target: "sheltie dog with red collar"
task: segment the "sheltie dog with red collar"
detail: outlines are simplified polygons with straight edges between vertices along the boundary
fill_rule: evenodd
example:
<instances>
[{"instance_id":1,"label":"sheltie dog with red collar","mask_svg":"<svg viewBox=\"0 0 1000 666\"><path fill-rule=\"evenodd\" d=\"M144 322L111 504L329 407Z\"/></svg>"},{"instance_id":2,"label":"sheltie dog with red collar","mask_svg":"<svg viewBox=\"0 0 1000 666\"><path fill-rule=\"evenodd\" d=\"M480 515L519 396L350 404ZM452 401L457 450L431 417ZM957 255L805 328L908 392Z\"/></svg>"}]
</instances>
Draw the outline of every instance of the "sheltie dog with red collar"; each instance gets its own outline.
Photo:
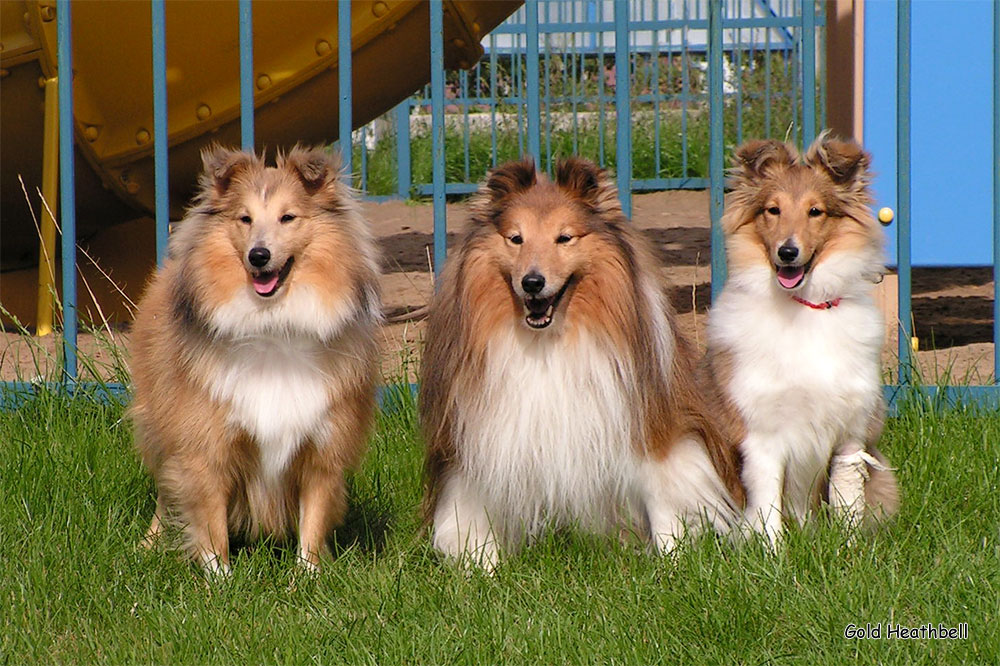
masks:
<instances>
[{"instance_id":1,"label":"sheltie dog with red collar","mask_svg":"<svg viewBox=\"0 0 1000 666\"><path fill-rule=\"evenodd\" d=\"M156 482L159 499L146 542L159 535L166 521L181 527L190 555L211 572L229 571L229 534L284 536L297 530L300 561L310 569L319 566L333 528L342 521L346 508L345 472L360 461L373 415L378 356L376 333L381 320L376 245L359 213L353 191L341 181L339 161L321 149L293 149L270 167L253 154L215 147L205 151L201 190L187 215L170 237L168 255L140 302L132 336L133 416L138 450Z\"/></svg>"},{"instance_id":2,"label":"sheltie dog with red collar","mask_svg":"<svg viewBox=\"0 0 1000 666\"><path fill-rule=\"evenodd\" d=\"M884 270L883 235L871 212L869 156L857 143L836 140L824 132L800 159L794 147L774 140L748 142L735 150L733 188L722 223L726 237L728 280L710 312L706 368L737 437L747 501L746 524L776 545L783 533L783 519L804 520L823 498L852 525L890 516L899 508L895 476L876 447L884 416L879 360L886 329L872 293Z\"/></svg>"},{"instance_id":3,"label":"sheltie dog with red collar","mask_svg":"<svg viewBox=\"0 0 1000 666\"><path fill-rule=\"evenodd\" d=\"M633 529L664 551L670 551L686 531L709 524L723 532L738 521L742 494L738 473L694 383L695 359L687 341L679 334L652 250L623 214L615 188L605 172L585 160L570 159L559 164L554 182L538 173L530 160L495 167L469 206L470 224L463 240L447 264L430 307L421 375L420 411L427 447L427 512L434 547L444 554L491 570L504 552L510 553L548 528L572 526L597 534Z\"/></svg>"}]
</instances>

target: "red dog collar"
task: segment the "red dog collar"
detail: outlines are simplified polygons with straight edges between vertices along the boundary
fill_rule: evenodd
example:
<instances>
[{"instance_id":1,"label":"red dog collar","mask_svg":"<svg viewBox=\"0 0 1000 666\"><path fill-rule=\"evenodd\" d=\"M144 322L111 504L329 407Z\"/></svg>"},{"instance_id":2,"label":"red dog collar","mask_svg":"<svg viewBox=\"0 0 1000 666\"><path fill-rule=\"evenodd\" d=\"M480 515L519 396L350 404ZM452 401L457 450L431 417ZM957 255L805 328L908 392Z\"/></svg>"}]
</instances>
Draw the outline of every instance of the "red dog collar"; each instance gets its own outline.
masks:
<instances>
[{"instance_id":1,"label":"red dog collar","mask_svg":"<svg viewBox=\"0 0 1000 666\"><path fill-rule=\"evenodd\" d=\"M823 302L818 304L808 301L797 296L792 296L793 300L801 304L817 310L825 310L830 309L839 305L841 301L840 297L832 300Z\"/></svg>"}]
</instances>

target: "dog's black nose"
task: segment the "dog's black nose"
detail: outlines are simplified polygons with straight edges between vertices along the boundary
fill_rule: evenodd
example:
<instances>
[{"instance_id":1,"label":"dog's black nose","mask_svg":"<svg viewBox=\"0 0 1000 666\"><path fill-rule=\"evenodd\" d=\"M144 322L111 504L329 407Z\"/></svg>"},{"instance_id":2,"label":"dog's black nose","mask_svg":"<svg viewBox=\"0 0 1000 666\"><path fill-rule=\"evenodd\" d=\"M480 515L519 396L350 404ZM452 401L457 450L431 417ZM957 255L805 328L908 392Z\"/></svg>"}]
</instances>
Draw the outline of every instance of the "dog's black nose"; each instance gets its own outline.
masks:
<instances>
[{"instance_id":1,"label":"dog's black nose","mask_svg":"<svg viewBox=\"0 0 1000 666\"><path fill-rule=\"evenodd\" d=\"M799 253L799 249L792 245L786 243L778 248L777 253L780 260L787 263L794 261Z\"/></svg>"},{"instance_id":2,"label":"dog's black nose","mask_svg":"<svg viewBox=\"0 0 1000 666\"><path fill-rule=\"evenodd\" d=\"M248 256L249 263L256 268L260 268L266 265L270 260L271 254L267 248L261 247L254 247L249 251Z\"/></svg>"},{"instance_id":3,"label":"dog's black nose","mask_svg":"<svg viewBox=\"0 0 1000 666\"><path fill-rule=\"evenodd\" d=\"M522 287L526 293L534 295L540 292L545 287L545 279L540 273L533 272L523 276L521 283Z\"/></svg>"}]
</instances>

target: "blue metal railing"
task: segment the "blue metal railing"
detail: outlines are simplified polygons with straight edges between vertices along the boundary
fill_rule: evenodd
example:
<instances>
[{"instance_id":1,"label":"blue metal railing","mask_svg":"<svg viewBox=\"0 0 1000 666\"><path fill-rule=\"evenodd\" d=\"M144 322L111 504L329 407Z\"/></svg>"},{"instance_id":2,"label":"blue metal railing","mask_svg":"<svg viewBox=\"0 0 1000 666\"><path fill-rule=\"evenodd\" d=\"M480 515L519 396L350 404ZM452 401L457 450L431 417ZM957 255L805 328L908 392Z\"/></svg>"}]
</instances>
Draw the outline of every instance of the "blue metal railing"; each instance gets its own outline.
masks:
<instances>
[{"instance_id":1,"label":"blue metal railing","mask_svg":"<svg viewBox=\"0 0 1000 666\"><path fill-rule=\"evenodd\" d=\"M61 225L61 242L64 378L69 385L75 383L77 378L77 351L78 335L76 267L76 212L73 98L72 73L72 55L71 4L69 0L57 0L57 12L59 115L60 215Z\"/></svg>"},{"instance_id":2,"label":"blue metal railing","mask_svg":"<svg viewBox=\"0 0 1000 666\"><path fill-rule=\"evenodd\" d=\"M154 118L154 160L156 247L157 265L161 267L166 256L169 224L169 199L167 154L168 150L166 58L165 9L165 0L151 0L152 73Z\"/></svg>"},{"instance_id":3,"label":"blue metal railing","mask_svg":"<svg viewBox=\"0 0 1000 666\"><path fill-rule=\"evenodd\" d=\"M899 319L898 342L898 382L902 385L910 384L912 376L912 365L911 361L912 343L911 295L912 291L911 268L910 205L910 43L911 30L909 1L898 2L897 47L897 208L896 214L898 277L898 315Z\"/></svg>"},{"instance_id":4,"label":"blue metal railing","mask_svg":"<svg viewBox=\"0 0 1000 666\"><path fill-rule=\"evenodd\" d=\"M1000 383L1000 354L996 353L996 348L1000 340L1000 5L993 3L993 90L993 224L993 329L994 351L994 374L995 382Z\"/></svg>"},{"instance_id":5,"label":"blue metal railing","mask_svg":"<svg viewBox=\"0 0 1000 666\"><path fill-rule=\"evenodd\" d=\"M407 195L411 190L434 195L434 270L439 271L445 259L445 194L471 191L482 176L470 167L470 107L484 107L489 117L490 165L504 159L499 144L504 110L513 116L518 150L533 155L540 167L552 168L554 138L553 111L567 112L574 153L589 135L598 134L598 159L612 161L604 143L611 125L606 114L615 109L615 155L623 203L629 208L631 191L661 187L711 187L713 296L726 275L719 223L722 211L725 146L740 139L745 102L763 105L763 134L770 134L779 101L791 102L791 133L805 143L813 138L818 122L815 96L816 30L823 25L812 0L785 0L779 3L755 2L773 13L768 16L742 17L743 3L720 0L681 3L681 18L674 17L675 5L668 1L664 18L657 3L614 1L612 17L605 16L605 3L527 0L523 15L488 36L487 56L470 72L451 78L452 86L463 94L447 98L448 75L444 69L442 0L430 0L431 83L428 90L399 105L392 113L397 129L398 194ZM60 211L62 234L63 379L68 391L77 392L77 334L75 188L74 177L71 15L70 0L58 0ZM885 388L891 400L906 395L911 383L911 287L909 257L909 178L910 150L909 97L909 2L900 2L898 20L898 107L899 159L897 216L899 252L899 385ZM708 177L636 177L633 164L635 113L651 110L656 119L663 108L681 109L681 160L686 174L692 157L687 132L696 114L707 110L709 155ZM152 0L157 253L162 261L167 233L167 142L164 0ZM245 148L253 149L253 87L252 2L240 0L241 138ZM340 118L340 146L353 146L351 119L350 4L341 2L338 11ZM412 110L430 104L433 182L415 183L411 169ZM464 131L462 182L446 182L446 132L449 104L461 106ZM997 406L997 386L946 387L938 393L946 400L970 400ZM994 164L994 258L1000 257L1000 166ZM1000 10L994 10L994 87L1000 82ZM798 73L796 87L777 90L771 86L774 68ZM557 53L545 39L571 30L581 38ZM764 93L745 88L744 75L755 68L764 69ZM994 341L1000 339L1000 280L994 280ZM664 130L657 120L652 135L657 154L654 164L659 173ZM7 383L1 403L32 388L28 383ZM1000 107L994 113L994 155L1000 154ZM558 59L569 77L557 85L549 76ZM763 41L743 40L743 30L766 28ZM120 395L125 387L103 384L94 395ZM589 128L578 113L586 106L599 117ZM705 30L704 44L692 44L690 31ZM707 72L707 86L695 92L693 79ZM609 61L614 63L614 93L605 77ZM642 30L651 31L647 44L635 36ZM634 88L645 75L648 92ZM727 118L726 108L734 103L740 110ZM614 34L614 47L609 51L604 37ZM507 47L497 41L503 34L513 38ZM350 150L344 150L348 170L353 164ZM771 44L773 29L779 29L777 46ZM1000 354L995 359L995 377L1000 375ZM727 55L735 74L726 75ZM371 156L362 152L362 169ZM679 44L675 44L673 32L679 30ZM497 95L502 83L510 90ZM670 67L677 58L680 69Z\"/></svg>"},{"instance_id":6,"label":"blue metal railing","mask_svg":"<svg viewBox=\"0 0 1000 666\"><path fill-rule=\"evenodd\" d=\"M347 173L352 173L352 158L353 154L352 145L352 90L353 86L352 65L351 6L349 2L339 2L338 7L338 83L339 105L338 111L339 139L344 168Z\"/></svg>"},{"instance_id":7,"label":"blue metal railing","mask_svg":"<svg viewBox=\"0 0 1000 666\"><path fill-rule=\"evenodd\" d=\"M245 150L253 150L255 146L254 115L254 86L253 63L253 28L251 0L239 0L239 17L240 109L241 147Z\"/></svg>"},{"instance_id":8,"label":"blue metal railing","mask_svg":"<svg viewBox=\"0 0 1000 666\"><path fill-rule=\"evenodd\" d=\"M755 136L770 136L774 127L783 139L789 126L795 140L814 135L823 110L816 111L816 95L801 95L802 85L824 87L816 80L817 38L823 39L824 14L801 14L809 0L782 0L775 2L684 0L532 0L482 42L487 54L469 71L446 76L447 105L458 109L447 114L446 144L461 143L461 150L449 148L445 182L446 195L473 193L487 166L525 154L536 155L541 147L540 166L549 171L555 154L582 154L622 172L633 171L618 180L628 205L629 191L709 187L704 151L691 145L709 143L705 121L711 94L704 84L709 38L709 6L719 6L722 51L728 55L724 99L736 121L727 123L727 140L734 144L743 139L745 114L764 119L746 131ZM433 196L435 189L427 164L415 164L410 157L413 143L426 138L426 110L433 107L433 92L426 87L388 115L396 129L396 183L375 182L363 171L354 181L367 184L369 198ZM489 148L488 165L469 169L470 135ZM370 164L389 155L373 155L355 133L356 151ZM653 158L639 161L635 154L636 145L653 145ZM380 138L374 127L365 130L365 141ZM760 83L750 88L745 80L753 77ZM615 109L624 107L626 116L619 119ZM679 164L671 155L675 150L681 154ZM596 142L586 135L596 130Z\"/></svg>"}]
</instances>

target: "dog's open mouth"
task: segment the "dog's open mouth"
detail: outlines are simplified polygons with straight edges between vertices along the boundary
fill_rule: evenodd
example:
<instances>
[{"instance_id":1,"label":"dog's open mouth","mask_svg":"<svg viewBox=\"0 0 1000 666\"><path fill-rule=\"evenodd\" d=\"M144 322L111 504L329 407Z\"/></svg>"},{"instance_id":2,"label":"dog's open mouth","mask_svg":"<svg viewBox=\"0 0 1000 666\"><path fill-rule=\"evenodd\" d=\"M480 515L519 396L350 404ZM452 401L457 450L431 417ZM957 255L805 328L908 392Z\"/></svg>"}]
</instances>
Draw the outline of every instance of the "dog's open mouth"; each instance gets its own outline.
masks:
<instances>
[{"instance_id":1,"label":"dog's open mouth","mask_svg":"<svg viewBox=\"0 0 1000 666\"><path fill-rule=\"evenodd\" d=\"M289 257L283 266L277 271L263 271L250 274L255 292L262 297L269 297L274 295L280 288L288 276L294 262L294 257Z\"/></svg>"},{"instance_id":2,"label":"dog's open mouth","mask_svg":"<svg viewBox=\"0 0 1000 666\"><path fill-rule=\"evenodd\" d=\"M573 280L568 278L563 286L557 293L550 297L546 298L540 298L532 296L527 296L523 302L527 311L525 320L529 327L536 329L541 329L545 328L551 324L555 312L559 305L562 298Z\"/></svg>"},{"instance_id":3,"label":"dog's open mouth","mask_svg":"<svg viewBox=\"0 0 1000 666\"><path fill-rule=\"evenodd\" d=\"M810 268L812 260L805 264L798 266L775 265L778 283L785 289L791 290L797 287L801 284Z\"/></svg>"}]
</instances>

